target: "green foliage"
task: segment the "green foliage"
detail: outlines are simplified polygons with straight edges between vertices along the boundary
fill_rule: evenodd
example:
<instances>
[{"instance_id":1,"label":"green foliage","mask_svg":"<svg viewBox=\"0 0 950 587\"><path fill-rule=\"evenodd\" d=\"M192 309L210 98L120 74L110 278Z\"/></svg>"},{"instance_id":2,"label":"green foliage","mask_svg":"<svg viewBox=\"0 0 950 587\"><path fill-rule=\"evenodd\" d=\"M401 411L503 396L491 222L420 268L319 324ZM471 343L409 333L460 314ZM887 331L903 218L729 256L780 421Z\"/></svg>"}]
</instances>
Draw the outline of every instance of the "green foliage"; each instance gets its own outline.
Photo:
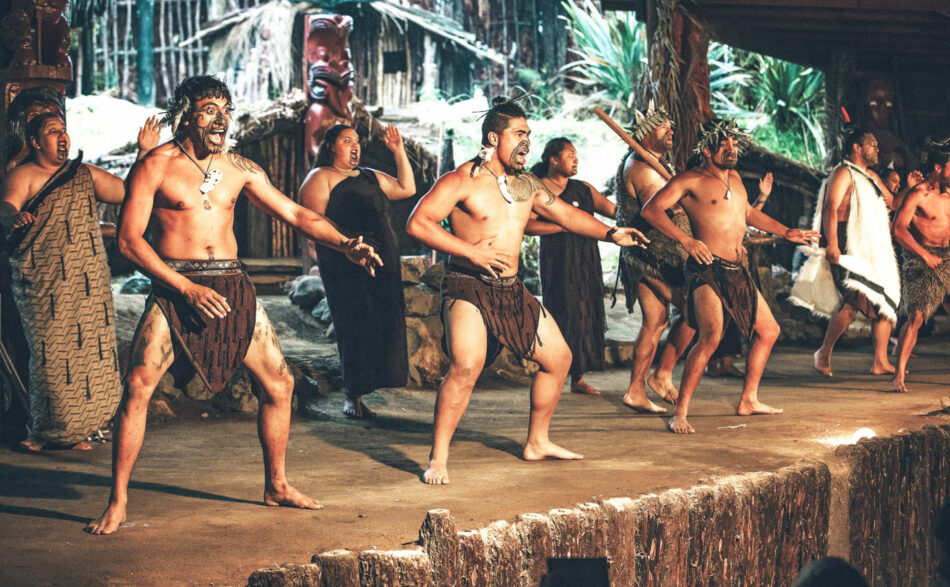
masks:
<instances>
[{"instance_id":1,"label":"green foliage","mask_svg":"<svg viewBox=\"0 0 950 587\"><path fill-rule=\"evenodd\" d=\"M525 67L517 69L518 84L510 94L516 96L519 90L530 95L518 102L530 116L541 118L547 118L556 114L561 104L561 87L557 79L550 79L546 74L546 70L539 71Z\"/></svg>"},{"instance_id":2,"label":"green foliage","mask_svg":"<svg viewBox=\"0 0 950 587\"><path fill-rule=\"evenodd\" d=\"M576 48L571 50L580 60L567 64L562 70L562 76L590 89L593 93L592 98L627 109L633 106L635 86L646 66L647 58L647 47L644 24L638 22L632 10L605 15L589 0L584 0L583 7L570 2L563 2L562 6L568 17Z\"/></svg>"},{"instance_id":3,"label":"green foliage","mask_svg":"<svg viewBox=\"0 0 950 587\"><path fill-rule=\"evenodd\" d=\"M736 118L753 136L756 142L765 148L808 165L819 165L825 154L824 137L821 124L824 101L824 78L820 71L782 60L713 43L709 52L712 108L720 116Z\"/></svg>"}]
</instances>

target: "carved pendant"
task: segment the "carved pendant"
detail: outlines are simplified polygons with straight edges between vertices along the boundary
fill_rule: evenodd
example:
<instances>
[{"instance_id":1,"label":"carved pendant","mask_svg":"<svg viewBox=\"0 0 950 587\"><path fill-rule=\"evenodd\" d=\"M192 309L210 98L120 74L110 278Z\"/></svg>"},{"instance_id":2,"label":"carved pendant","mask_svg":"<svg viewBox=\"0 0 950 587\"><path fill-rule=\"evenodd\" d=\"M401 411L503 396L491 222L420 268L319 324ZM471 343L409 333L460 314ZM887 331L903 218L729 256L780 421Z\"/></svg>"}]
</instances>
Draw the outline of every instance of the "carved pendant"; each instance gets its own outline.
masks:
<instances>
[{"instance_id":1,"label":"carved pendant","mask_svg":"<svg viewBox=\"0 0 950 587\"><path fill-rule=\"evenodd\" d=\"M731 189L727 189L726 194L725 192L724 198L725 200L729 200L731 197Z\"/></svg>"},{"instance_id":2,"label":"carved pendant","mask_svg":"<svg viewBox=\"0 0 950 587\"><path fill-rule=\"evenodd\" d=\"M211 170L205 175L203 183L199 186L199 190L202 194L206 194L212 190L221 180L223 176L223 172L220 170L214 169L216 170Z\"/></svg>"}]
</instances>

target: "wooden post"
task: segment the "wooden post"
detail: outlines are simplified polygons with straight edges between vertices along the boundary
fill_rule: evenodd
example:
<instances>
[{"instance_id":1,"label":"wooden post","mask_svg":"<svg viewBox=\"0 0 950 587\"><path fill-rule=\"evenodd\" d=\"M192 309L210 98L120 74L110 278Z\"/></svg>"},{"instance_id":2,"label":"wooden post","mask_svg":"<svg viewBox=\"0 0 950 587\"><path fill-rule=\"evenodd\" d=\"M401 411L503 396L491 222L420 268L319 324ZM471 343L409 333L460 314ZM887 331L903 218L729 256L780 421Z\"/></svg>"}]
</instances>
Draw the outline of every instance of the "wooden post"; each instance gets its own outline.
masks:
<instances>
[{"instance_id":1,"label":"wooden post","mask_svg":"<svg viewBox=\"0 0 950 587\"><path fill-rule=\"evenodd\" d=\"M136 45L137 99L139 104L151 107L155 107L153 54L154 50L154 33L153 22L154 0L135 0L135 8L137 12L138 34Z\"/></svg>"}]
</instances>

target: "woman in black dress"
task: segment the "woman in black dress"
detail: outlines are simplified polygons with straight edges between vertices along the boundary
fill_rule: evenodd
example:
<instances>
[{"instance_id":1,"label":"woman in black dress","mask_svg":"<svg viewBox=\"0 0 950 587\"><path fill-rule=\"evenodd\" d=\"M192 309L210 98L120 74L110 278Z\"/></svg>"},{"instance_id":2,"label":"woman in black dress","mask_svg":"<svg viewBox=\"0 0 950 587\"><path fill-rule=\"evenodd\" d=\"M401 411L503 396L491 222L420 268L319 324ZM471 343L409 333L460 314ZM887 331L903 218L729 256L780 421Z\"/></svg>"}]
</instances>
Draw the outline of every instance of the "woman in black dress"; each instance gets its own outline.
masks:
<instances>
[{"instance_id":1,"label":"woman in black dress","mask_svg":"<svg viewBox=\"0 0 950 587\"><path fill-rule=\"evenodd\" d=\"M604 369L605 328L604 287L598 242L594 239L570 233L557 224L531 217L525 233L541 235L539 267L544 305L552 314L573 354L571 392L599 396L598 391L583 380L584 372ZM615 212L615 205L587 182L571 179L577 172L578 163L576 150L567 138L556 138L547 143L541 157L541 162L531 168L548 191L570 204L592 215L596 212L612 218Z\"/></svg>"},{"instance_id":2,"label":"woman in black dress","mask_svg":"<svg viewBox=\"0 0 950 587\"><path fill-rule=\"evenodd\" d=\"M330 219L344 235L363 234L384 261L372 277L340 253L321 246L316 247L318 264L330 308L339 351L346 395L343 414L356 418L368 418L374 415L362 402L361 397L381 387L401 387L407 383L408 369L405 312L397 238L390 221L390 201L408 198L415 194L415 183L401 135L391 124L387 127L384 142L395 157L398 179L377 170L358 167L361 151L358 134L351 126L338 124L328 130L319 148L314 167L300 187L300 200L304 206Z\"/></svg>"}]
</instances>

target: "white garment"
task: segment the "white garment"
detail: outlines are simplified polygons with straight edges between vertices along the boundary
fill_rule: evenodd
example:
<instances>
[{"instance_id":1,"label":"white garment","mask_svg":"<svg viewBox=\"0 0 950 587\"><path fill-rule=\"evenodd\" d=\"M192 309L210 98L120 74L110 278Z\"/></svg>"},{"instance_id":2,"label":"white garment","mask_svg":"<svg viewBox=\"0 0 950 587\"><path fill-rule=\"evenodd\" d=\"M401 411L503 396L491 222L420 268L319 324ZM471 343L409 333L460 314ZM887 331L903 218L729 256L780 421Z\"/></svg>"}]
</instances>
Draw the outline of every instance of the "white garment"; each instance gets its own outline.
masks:
<instances>
[{"instance_id":1,"label":"white garment","mask_svg":"<svg viewBox=\"0 0 950 587\"><path fill-rule=\"evenodd\" d=\"M847 243L838 264L847 271L842 281L843 288L863 293L883 317L895 323L900 299L900 277L891 238L887 206L876 186L864 170L845 160L842 165L851 175L852 186L849 218L847 222ZM810 310L815 315L830 319L840 308L843 298L834 283L830 264L825 257L825 248L802 246L798 250L810 257L802 266L796 278L789 301ZM830 177L822 185L819 195L812 224L813 230L820 230L823 205ZM856 320L855 328L867 328L867 322Z\"/></svg>"}]
</instances>

